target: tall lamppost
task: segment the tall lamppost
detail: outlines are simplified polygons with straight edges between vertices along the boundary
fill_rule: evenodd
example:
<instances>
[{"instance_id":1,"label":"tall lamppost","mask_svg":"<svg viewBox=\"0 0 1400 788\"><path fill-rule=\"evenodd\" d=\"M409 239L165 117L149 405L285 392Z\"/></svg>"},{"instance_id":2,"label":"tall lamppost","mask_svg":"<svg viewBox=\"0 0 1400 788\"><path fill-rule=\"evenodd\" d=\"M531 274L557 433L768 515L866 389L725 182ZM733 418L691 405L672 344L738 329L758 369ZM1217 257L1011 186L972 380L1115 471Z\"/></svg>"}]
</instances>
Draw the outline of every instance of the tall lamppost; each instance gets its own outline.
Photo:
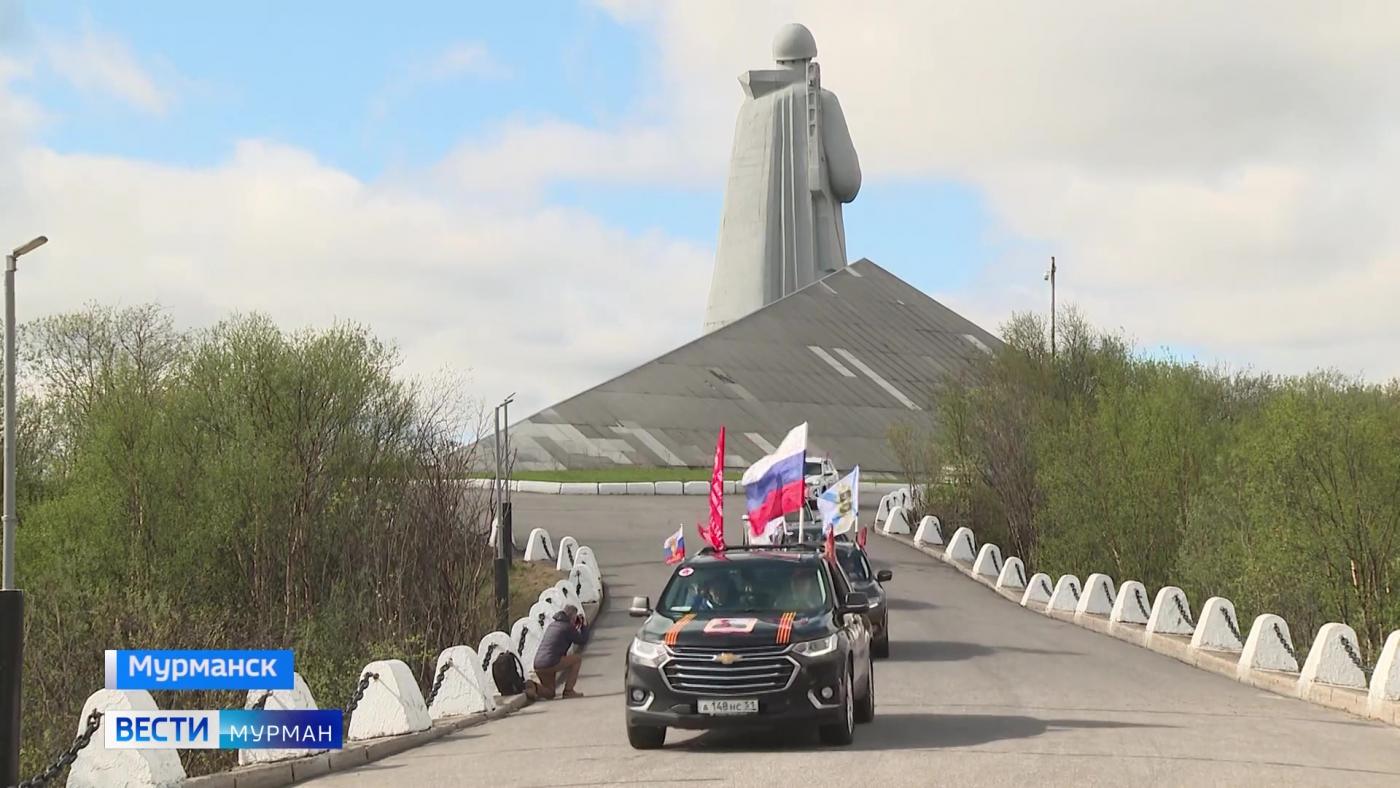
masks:
<instances>
[{"instance_id":1,"label":"tall lamppost","mask_svg":"<svg viewBox=\"0 0 1400 788\"><path fill-rule=\"evenodd\" d=\"M1047 273L1045 274L1044 279L1050 283L1051 294L1050 323L1050 333L1052 356L1052 360L1056 354L1056 265L1054 256L1051 256L1051 264Z\"/></svg>"},{"instance_id":2,"label":"tall lamppost","mask_svg":"<svg viewBox=\"0 0 1400 788\"><path fill-rule=\"evenodd\" d=\"M4 374L3 489L3 556L0 570L0 785L13 785L19 783L19 764L21 709L21 675L23 656L23 593L15 587L15 545L17 521L15 503L16 394L15 381L17 361L14 283L18 259L45 244L48 238L40 236L10 251L5 258L4 296L5 300Z\"/></svg>"},{"instance_id":3,"label":"tall lamppost","mask_svg":"<svg viewBox=\"0 0 1400 788\"><path fill-rule=\"evenodd\" d=\"M501 631L509 631L509 571L513 553L512 512L508 479L510 472L508 409L516 394L512 393L495 410L495 428L493 447L495 451L496 471L493 487L493 497L496 507L495 515L497 551L494 561L498 626Z\"/></svg>"}]
</instances>

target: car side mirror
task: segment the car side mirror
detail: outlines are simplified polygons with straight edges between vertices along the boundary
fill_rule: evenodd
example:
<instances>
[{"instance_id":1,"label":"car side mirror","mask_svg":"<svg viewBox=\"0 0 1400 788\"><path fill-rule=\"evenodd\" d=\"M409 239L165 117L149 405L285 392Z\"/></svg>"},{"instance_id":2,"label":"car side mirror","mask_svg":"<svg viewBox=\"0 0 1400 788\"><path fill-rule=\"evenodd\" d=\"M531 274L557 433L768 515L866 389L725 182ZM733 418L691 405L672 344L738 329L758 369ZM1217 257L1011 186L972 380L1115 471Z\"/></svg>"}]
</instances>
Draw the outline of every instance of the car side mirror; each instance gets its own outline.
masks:
<instances>
[{"instance_id":1,"label":"car side mirror","mask_svg":"<svg viewBox=\"0 0 1400 788\"><path fill-rule=\"evenodd\" d=\"M868 597L863 593L854 591L847 594L842 608L842 612L849 613L862 613L867 611L869 602Z\"/></svg>"},{"instance_id":2,"label":"car side mirror","mask_svg":"<svg viewBox=\"0 0 1400 788\"><path fill-rule=\"evenodd\" d=\"M883 583L891 581L893 577L893 572L887 569L885 570L879 570L877 573L876 578L878 582Z\"/></svg>"},{"instance_id":3,"label":"car side mirror","mask_svg":"<svg viewBox=\"0 0 1400 788\"><path fill-rule=\"evenodd\" d=\"M633 597L628 611L631 617L645 617L650 615L652 611L649 599L649 597L643 596Z\"/></svg>"}]
</instances>

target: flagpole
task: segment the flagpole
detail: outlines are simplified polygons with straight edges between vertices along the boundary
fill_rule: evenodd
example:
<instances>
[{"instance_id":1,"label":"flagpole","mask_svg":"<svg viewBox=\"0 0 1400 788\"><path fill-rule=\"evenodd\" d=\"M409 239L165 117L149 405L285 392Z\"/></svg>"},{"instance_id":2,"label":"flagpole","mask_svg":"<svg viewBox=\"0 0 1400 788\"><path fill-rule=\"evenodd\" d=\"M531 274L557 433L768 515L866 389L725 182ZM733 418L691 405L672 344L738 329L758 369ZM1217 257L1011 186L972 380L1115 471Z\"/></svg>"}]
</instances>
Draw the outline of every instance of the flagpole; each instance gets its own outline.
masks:
<instances>
[{"instance_id":1,"label":"flagpole","mask_svg":"<svg viewBox=\"0 0 1400 788\"><path fill-rule=\"evenodd\" d=\"M805 543L805 538L803 532L803 527L805 520L805 505L806 495L805 478L804 476L803 487L803 500L799 510L799 543Z\"/></svg>"}]
</instances>

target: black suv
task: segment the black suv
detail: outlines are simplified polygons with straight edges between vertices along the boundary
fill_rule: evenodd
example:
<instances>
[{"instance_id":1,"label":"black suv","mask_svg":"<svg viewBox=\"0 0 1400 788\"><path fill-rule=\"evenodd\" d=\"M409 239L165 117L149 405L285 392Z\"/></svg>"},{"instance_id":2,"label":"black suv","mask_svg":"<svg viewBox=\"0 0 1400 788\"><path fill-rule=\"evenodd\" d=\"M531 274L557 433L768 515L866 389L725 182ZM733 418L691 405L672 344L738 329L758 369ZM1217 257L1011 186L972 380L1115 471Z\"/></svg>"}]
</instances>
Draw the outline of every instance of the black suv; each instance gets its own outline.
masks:
<instances>
[{"instance_id":1,"label":"black suv","mask_svg":"<svg viewBox=\"0 0 1400 788\"><path fill-rule=\"evenodd\" d=\"M882 584L893 580L893 571L886 569L874 571L864 550L852 542L840 540L839 536L835 543L838 561L853 590L865 594L868 604L868 618L872 632L872 655L877 658L888 658L890 653L888 601Z\"/></svg>"},{"instance_id":2,"label":"black suv","mask_svg":"<svg viewBox=\"0 0 1400 788\"><path fill-rule=\"evenodd\" d=\"M629 741L635 749L662 747L668 727L704 729L815 724L824 743L838 745L852 742L855 723L874 719L874 693L867 597L852 588L843 573L811 545L735 547L717 555L707 550L677 566L653 610L647 597L635 597L629 613L646 619L628 650L625 677L626 722Z\"/></svg>"}]
</instances>

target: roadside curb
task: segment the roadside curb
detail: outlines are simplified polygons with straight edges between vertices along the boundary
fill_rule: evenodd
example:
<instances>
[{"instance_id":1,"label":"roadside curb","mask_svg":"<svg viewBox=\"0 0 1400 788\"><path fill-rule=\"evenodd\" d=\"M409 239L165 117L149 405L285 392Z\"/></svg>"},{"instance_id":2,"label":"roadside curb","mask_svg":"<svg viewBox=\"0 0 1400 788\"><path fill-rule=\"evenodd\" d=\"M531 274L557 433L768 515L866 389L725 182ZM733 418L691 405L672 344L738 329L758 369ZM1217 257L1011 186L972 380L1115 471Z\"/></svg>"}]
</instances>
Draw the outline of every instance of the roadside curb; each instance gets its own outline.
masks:
<instances>
[{"instance_id":1,"label":"roadside curb","mask_svg":"<svg viewBox=\"0 0 1400 788\"><path fill-rule=\"evenodd\" d=\"M523 695L516 695L502 700L496 709L490 712L439 721L425 731L354 743L341 749L307 757L237 768L229 771L187 779L181 785L195 788L276 788L334 772L349 770L425 744L456 732L507 716L526 706L529 700Z\"/></svg>"}]
</instances>

